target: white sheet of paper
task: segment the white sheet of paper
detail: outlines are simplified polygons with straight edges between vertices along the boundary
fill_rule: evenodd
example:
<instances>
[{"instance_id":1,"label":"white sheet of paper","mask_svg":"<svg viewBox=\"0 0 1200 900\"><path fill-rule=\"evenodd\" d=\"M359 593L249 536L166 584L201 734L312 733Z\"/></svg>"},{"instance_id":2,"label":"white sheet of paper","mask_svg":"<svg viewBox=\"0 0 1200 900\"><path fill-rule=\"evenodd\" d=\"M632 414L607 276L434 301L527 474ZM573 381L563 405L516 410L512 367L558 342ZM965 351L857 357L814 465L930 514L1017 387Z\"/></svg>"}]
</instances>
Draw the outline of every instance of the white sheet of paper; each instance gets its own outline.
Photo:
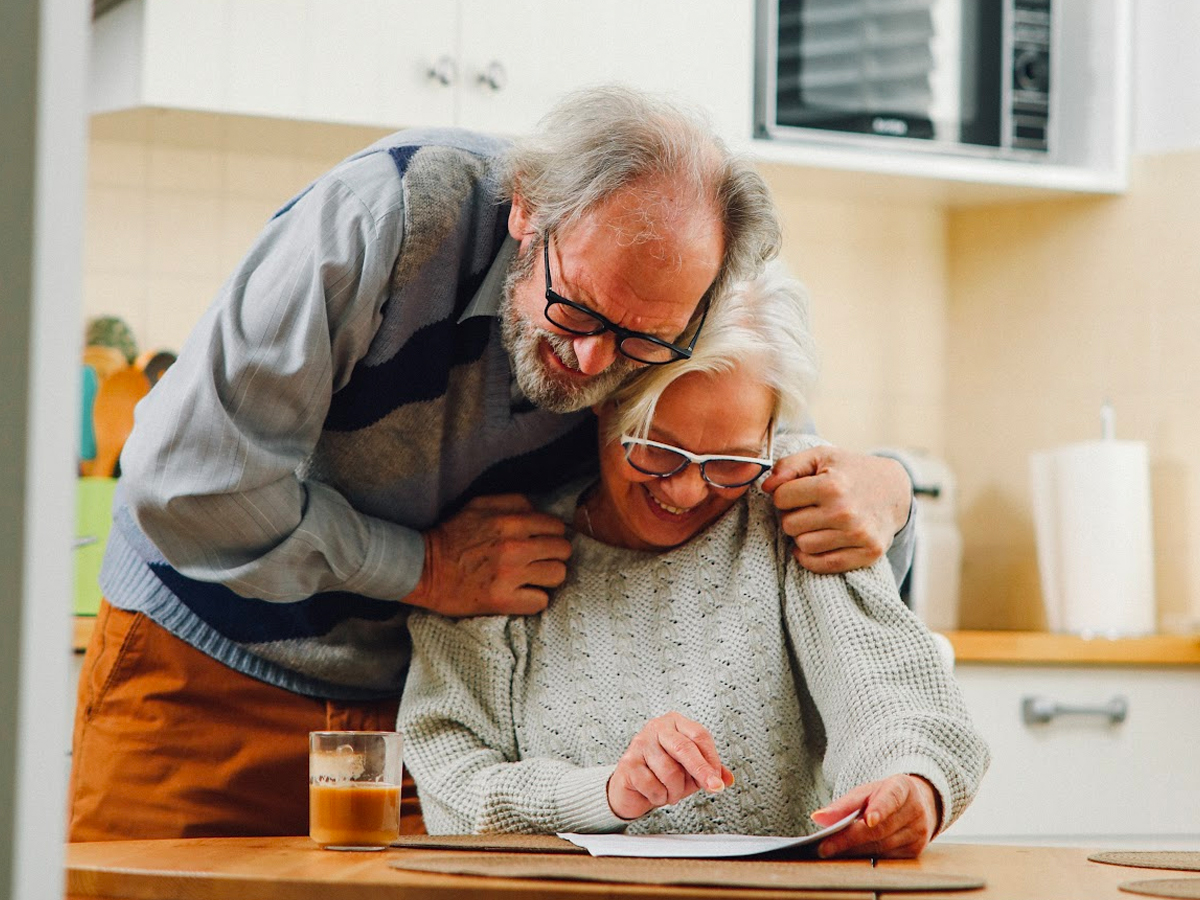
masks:
<instances>
[{"instance_id":1,"label":"white sheet of paper","mask_svg":"<svg viewBox=\"0 0 1200 900\"><path fill-rule=\"evenodd\" d=\"M585 849L593 856L660 858L723 858L747 856L815 843L845 828L860 815L860 811L856 811L843 819L811 835L800 837L782 837L733 834L653 834L643 835L559 833L558 837L565 839Z\"/></svg>"}]
</instances>

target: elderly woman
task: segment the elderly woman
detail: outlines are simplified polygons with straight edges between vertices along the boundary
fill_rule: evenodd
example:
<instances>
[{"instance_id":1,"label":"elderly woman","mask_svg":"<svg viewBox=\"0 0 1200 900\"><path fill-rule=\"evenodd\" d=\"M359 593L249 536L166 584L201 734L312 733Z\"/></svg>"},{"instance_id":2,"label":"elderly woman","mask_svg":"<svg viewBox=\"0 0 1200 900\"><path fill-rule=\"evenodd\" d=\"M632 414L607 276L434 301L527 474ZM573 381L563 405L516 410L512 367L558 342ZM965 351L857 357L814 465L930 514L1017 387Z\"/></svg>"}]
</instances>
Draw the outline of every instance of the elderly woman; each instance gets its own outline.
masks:
<instances>
[{"instance_id":1,"label":"elderly woman","mask_svg":"<svg viewBox=\"0 0 1200 900\"><path fill-rule=\"evenodd\" d=\"M407 763L416 780L430 833L599 831L803 834L861 808L860 820L821 843L820 855L915 856L971 802L989 757L930 633L903 604L886 561L845 575L816 575L797 565L769 498L754 486L785 440L788 452L814 444L813 438L776 437L776 429L801 422L813 368L805 301L799 286L775 269L734 294L690 360L647 371L598 411L602 462L598 482L576 485L547 504L574 527L571 571L543 614L454 620L420 612L409 619L415 652L399 716Z\"/></svg>"}]
</instances>

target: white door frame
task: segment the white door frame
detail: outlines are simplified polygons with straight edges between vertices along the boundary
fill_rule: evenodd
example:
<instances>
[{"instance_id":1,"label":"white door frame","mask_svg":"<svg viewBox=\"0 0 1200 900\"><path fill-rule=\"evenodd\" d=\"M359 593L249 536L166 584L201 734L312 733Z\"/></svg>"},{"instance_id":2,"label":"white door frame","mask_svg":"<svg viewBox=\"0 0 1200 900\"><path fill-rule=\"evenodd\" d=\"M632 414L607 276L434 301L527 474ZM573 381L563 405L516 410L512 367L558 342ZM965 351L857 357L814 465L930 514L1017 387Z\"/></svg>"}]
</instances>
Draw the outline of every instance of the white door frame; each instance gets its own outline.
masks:
<instances>
[{"instance_id":1,"label":"white door frame","mask_svg":"<svg viewBox=\"0 0 1200 900\"><path fill-rule=\"evenodd\" d=\"M86 142L86 73L90 3L85 0L3 0L0 4L0 276L0 898L62 898L64 811L70 708L68 678L73 584L74 476L77 444Z\"/></svg>"}]
</instances>

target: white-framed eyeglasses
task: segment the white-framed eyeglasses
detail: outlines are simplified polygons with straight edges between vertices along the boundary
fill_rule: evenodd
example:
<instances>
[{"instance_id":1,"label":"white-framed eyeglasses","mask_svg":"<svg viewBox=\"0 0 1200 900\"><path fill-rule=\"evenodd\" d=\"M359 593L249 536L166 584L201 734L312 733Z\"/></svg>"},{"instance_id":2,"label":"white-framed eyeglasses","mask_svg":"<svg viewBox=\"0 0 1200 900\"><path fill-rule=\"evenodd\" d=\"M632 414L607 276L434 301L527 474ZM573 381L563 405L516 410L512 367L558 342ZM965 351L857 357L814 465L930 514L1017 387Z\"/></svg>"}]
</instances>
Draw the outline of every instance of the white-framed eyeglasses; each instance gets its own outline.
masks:
<instances>
[{"instance_id":1,"label":"white-framed eyeglasses","mask_svg":"<svg viewBox=\"0 0 1200 900\"><path fill-rule=\"evenodd\" d=\"M718 454L694 454L676 446L623 434L620 439L629 464L642 473L662 478L676 475L693 463L699 465L702 478L714 487L735 488L749 485L773 467L774 461L770 456L771 446L768 440L767 457L753 457Z\"/></svg>"}]
</instances>

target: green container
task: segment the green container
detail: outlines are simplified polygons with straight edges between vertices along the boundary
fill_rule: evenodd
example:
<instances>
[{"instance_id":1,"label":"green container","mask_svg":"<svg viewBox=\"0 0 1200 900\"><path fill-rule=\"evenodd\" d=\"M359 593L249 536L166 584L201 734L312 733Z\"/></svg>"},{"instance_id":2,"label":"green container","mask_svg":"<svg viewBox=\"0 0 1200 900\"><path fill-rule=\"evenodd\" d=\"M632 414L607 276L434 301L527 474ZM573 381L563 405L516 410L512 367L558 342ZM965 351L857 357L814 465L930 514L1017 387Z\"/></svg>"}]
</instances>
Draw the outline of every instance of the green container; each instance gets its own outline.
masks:
<instances>
[{"instance_id":1,"label":"green container","mask_svg":"<svg viewBox=\"0 0 1200 900\"><path fill-rule=\"evenodd\" d=\"M101 594L98 581L101 564L112 520L112 504L117 478L80 477L77 482L76 509L76 540L80 545L75 548L75 597L74 610L76 615L97 615Z\"/></svg>"}]
</instances>

